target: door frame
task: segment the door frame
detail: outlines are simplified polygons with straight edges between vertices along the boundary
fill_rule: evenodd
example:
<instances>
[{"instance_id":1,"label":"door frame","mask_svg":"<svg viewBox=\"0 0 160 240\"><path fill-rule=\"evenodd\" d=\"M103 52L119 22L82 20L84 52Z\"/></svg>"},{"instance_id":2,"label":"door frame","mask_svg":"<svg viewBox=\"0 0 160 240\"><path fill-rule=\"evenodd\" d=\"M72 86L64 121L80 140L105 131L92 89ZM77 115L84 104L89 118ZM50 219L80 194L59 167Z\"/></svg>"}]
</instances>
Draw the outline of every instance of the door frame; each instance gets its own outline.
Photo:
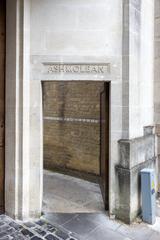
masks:
<instances>
[{"instance_id":1,"label":"door frame","mask_svg":"<svg viewBox=\"0 0 160 240\"><path fill-rule=\"evenodd\" d=\"M89 82L93 82L98 83L103 82L104 86L104 91L106 91L107 101L107 111L108 121L106 135L108 144L107 147L107 165L106 163L107 169L107 177L106 175L107 181L107 185L106 183L107 189L107 194L108 192L107 199L107 205L104 204L104 209L107 211L109 211L110 207L109 203L110 195L109 196L110 190L110 88L111 82L107 80L76 80L72 79L74 80L42 80L41 82L41 86L42 104L42 125L43 123L43 83L46 82L76 82L85 82L83 83ZM99 163L100 168L101 169L101 158L100 154L99 155ZM99 153L100 153L101 143L101 137L100 140ZM43 156L43 164L44 162L44 154ZM44 145L43 143L43 147L44 149ZM42 200L43 202L43 198L42 196ZM43 132L42 135L44 136ZM100 174L101 172L101 170L100 170ZM101 132L101 127L100 130ZM101 113L100 114L101 116ZM100 134L101 136L101 133ZM43 180L42 181L43 183ZM43 194L43 191L42 192Z\"/></svg>"},{"instance_id":2,"label":"door frame","mask_svg":"<svg viewBox=\"0 0 160 240\"><path fill-rule=\"evenodd\" d=\"M2 64L3 64L2 75L3 75L2 79L3 83L2 82L3 88L3 107L2 105L3 111L3 118L1 124L0 122L0 127L2 130L2 147L1 145L2 151L2 156L0 157L4 158L2 160L3 162L1 163L2 167L3 176L2 174L1 178L2 176L2 187L3 189L2 204L0 207L0 213L4 213L5 211L5 118L6 114L5 107L5 88L6 70L6 1L4 0L2 0L1 4L2 10L0 11L3 11L2 20L3 20L2 27L4 31L4 40L3 44L4 48L2 54L4 58Z\"/></svg>"},{"instance_id":3,"label":"door frame","mask_svg":"<svg viewBox=\"0 0 160 240\"><path fill-rule=\"evenodd\" d=\"M107 169L106 176L106 183L105 190L107 193L107 200L105 197L104 202L104 206L106 211L110 210L109 209L109 196L110 176L110 158L109 160L110 153L109 155L110 147L110 82L106 81L104 81L104 88L103 92L107 93L106 94L106 100L105 98L107 108L106 112L107 118L107 125L105 134L107 139L107 143L108 143L106 147L107 156L106 157L106 171ZM101 124L100 122L100 174L101 172L101 167L102 169L101 162L101 131L102 133ZM100 118L101 116L101 96L100 98ZM100 121L101 123L101 120ZM102 194L103 196L103 193Z\"/></svg>"}]
</instances>

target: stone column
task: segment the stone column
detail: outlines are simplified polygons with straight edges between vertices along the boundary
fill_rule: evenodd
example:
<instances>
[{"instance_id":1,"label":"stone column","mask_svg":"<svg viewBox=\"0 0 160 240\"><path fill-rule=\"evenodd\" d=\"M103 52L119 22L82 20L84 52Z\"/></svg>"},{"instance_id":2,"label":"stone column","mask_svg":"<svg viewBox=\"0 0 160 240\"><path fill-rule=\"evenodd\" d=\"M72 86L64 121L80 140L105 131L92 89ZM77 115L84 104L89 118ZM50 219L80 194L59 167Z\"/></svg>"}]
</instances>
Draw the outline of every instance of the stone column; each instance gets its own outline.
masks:
<instances>
[{"instance_id":1,"label":"stone column","mask_svg":"<svg viewBox=\"0 0 160 240\"><path fill-rule=\"evenodd\" d=\"M119 146L120 160L119 165L116 166L116 172L119 185L119 189L117 205L117 210L116 217L128 223L132 222L134 219L141 211L140 171L142 168L151 167L156 169L155 144L155 137L153 129L154 122L153 99L154 76L153 71L154 61L154 1L148 0L123 0L123 67L122 71L123 75L123 137L119 142Z\"/></svg>"},{"instance_id":2,"label":"stone column","mask_svg":"<svg viewBox=\"0 0 160 240\"><path fill-rule=\"evenodd\" d=\"M120 164L116 168L117 175L119 183L119 207L117 211L117 216L122 220L127 223L131 223L138 215L141 211L141 190L140 175L140 171L144 168L156 168L155 145L155 137L153 133L153 127L145 127L144 130L144 136L132 139L122 140L119 141L120 157Z\"/></svg>"},{"instance_id":3,"label":"stone column","mask_svg":"<svg viewBox=\"0 0 160 240\"><path fill-rule=\"evenodd\" d=\"M158 162L157 166L158 172L158 190L160 194L160 93L159 95L160 91L160 50L159 52L160 46L160 0L155 0L155 50L154 69L154 75L155 73L154 80L154 115L156 128L157 142L157 148Z\"/></svg>"},{"instance_id":4,"label":"stone column","mask_svg":"<svg viewBox=\"0 0 160 240\"><path fill-rule=\"evenodd\" d=\"M29 105L30 101L29 64L29 12L30 12L28 0L7 0L7 30L6 39L7 37L6 50L6 131L5 170L5 205L6 213L12 217L24 219L29 217L29 200L30 196L29 192L30 168L29 143Z\"/></svg>"}]
</instances>

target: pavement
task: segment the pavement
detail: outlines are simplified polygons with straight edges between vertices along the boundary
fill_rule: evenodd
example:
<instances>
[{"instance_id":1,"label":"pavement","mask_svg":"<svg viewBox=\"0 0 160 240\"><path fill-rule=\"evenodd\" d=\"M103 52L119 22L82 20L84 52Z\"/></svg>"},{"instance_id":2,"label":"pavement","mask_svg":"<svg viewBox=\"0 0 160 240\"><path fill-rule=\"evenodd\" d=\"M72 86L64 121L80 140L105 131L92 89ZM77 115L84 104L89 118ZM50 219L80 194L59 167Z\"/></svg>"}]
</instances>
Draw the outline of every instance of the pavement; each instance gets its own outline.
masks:
<instances>
[{"instance_id":1,"label":"pavement","mask_svg":"<svg viewBox=\"0 0 160 240\"><path fill-rule=\"evenodd\" d=\"M92 183L67 176L63 176L59 174L54 174L46 171L44 175L45 187L44 191L43 208L44 213L42 217L36 221L31 219L29 222L15 221L7 216L3 215L0 215L0 240L24 240L28 239L35 240L106 240L160 240L160 199L157 200L157 213L156 223L153 225L149 225L141 221L141 219L137 219L132 225L127 225L114 219L110 219L106 212L104 210L102 199L99 187L97 184Z\"/></svg>"},{"instance_id":2,"label":"pavement","mask_svg":"<svg viewBox=\"0 0 160 240\"><path fill-rule=\"evenodd\" d=\"M157 217L155 225L150 225L145 223L140 220L142 219L137 219L137 221L131 225L127 225L121 222L116 220L112 220L104 213L89 213L67 214L61 214L51 213L43 216L44 219L47 219L48 222L56 224L68 231L71 231L75 235L77 239L82 240L160 240L160 217Z\"/></svg>"},{"instance_id":3,"label":"pavement","mask_svg":"<svg viewBox=\"0 0 160 240\"><path fill-rule=\"evenodd\" d=\"M100 188L99 184L91 182L78 178L67 175L62 174L46 170L44 170L44 175L43 179L44 183L43 183L45 187L43 191L43 212L66 213L83 213L88 212L86 213L97 212L104 212L104 205Z\"/></svg>"},{"instance_id":4,"label":"pavement","mask_svg":"<svg viewBox=\"0 0 160 240\"><path fill-rule=\"evenodd\" d=\"M45 240L160 240L160 217L157 217L156 223L152 226L139 221L129 226L119 221L111 220L106 214L102 213L90 213L66 214L50 213L42 216L40 220L27 222L16 221L4 215L0 215L0 240L8 240L12 239L19 240L27 240L25 239L38 240L42 239Z\"/></svg>"},{"instance_id":5,"label":"pavement","mask_svg":"<svg viewBox=\"0 0 160 240\"><path fill-rule=\"evenodd\" d=\"M15 221L12 219L4 215L0 215L0 240L9 240L13 239L18 240L26 240L28 239L35 240L76 240L78 239L74 237L74 234L66 230L62 229L60 228L62 227L57 227L54 225L49 224L46 220L40 219L36 221L25 222Z\"/></svg>"}]
</instances>

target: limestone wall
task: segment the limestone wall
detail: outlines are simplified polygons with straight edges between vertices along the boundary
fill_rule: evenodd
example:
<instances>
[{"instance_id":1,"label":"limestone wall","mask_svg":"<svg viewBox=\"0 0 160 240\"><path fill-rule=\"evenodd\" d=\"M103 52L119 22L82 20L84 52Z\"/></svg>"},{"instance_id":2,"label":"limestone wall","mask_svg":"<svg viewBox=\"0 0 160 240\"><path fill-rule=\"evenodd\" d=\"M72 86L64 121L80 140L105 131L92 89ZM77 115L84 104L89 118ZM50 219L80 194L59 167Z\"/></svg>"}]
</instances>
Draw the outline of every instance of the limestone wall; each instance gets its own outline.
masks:
<instances>
[{"instance_id":1,"label":"limestone wall","mask_svg":"<svg viewBox=\"0 0 160 240\"><path fill-rule=\"evenodd\" d=\"M110 122L110 174L112 177L110 180L110 212L114 212L116 205L116 197L118 185L115 175L115 165L119 163L118 140L122 138L123 129L122 128L122 19L123 5L122 1L116 0L109 1L107 0L80 0L76 1L70 0L31 0L31 22L30 26L31 46L30 52L31 56L31 91L30 100L31 104L30 109L31 118L30 123L31 134L30 148L31 154L30 158L31 166L35 166L34 162L39 160L39 149L41 149L42 137L41 119L42 114L40 106L42 102L42 94L41 81L55 81L77 80L77 85L79 80L86 81L111 81L111 86L110 97L111 101ZM67 63L71 64L76 63L88 64L95 63L101 63L105 64L109 63L110 71L103 73L64 73L51 73L46 70L47 64L62 63ZM32 168L32 174L34 178L36 173L36 169ZM30 191L34 191L34 188Z\"/></svg>"},{"instance_id":2,"label":"limestone wall","mask_svg":"<svg viewBox=\"0 0 160 240\"><path fill-rule=\"evenodd\" d=\"M31 172L30 177L36 181L40 175L42 180L42 174L36 170L41 168L43 162L42 147L43 130L42 125L42 81L54 80L61 81L72 80L110 81L110 149L109 153L110 167L109 195L110 209L110 213L116 214L116 210L121 208L119 196L119 182L116 173L115 168L119 163L119 157L118 140L123 139L132 139L143 136L143 130L144 126L153 124L153 34L154 12L154 4L152 0L114 0L110 1L106 0L81 0L77 1L69 0L30 0L30 64L31 69L30 82L30 163ZM94 73L61 72L55 73L48 71L48 67L57 63L66 64L78 63L85 64L98 63L109 64L110 68L108 72ZM31 191L34 195L34 186L31 185ZM34 206L31 202L30 206Z\"/></svg>"},{"instance_id":3,"label":"limestone wall","mask_svg":"<svg viewBox=\"0 0 160 240\"><path fill-rule=\"evenodd\" d=\"M143 135L143 126L154 125L154 115L153 92L154 67L154 1L150 0L141 0L137 1L130 1L130 19L129 26L130 30L129 32L130 36L129 41L129 100L129 138L134 138L139 137Z\"/></svg>"},{"instance_id":4,"label":"limestone wall","mask_svg":"<svg viewBox=\"0 0 160 240\"><path fill-rule=\"evenodd\" d=\"M155 3L155 79L154 95L154 99L155 117L155 122L156 124L160 124L160 0L156 0Z\"/></svg>"},{"instance_id":5,"label":"limestone wall","mask_svg":"<svg viewBox=\"0 0 160 240\"><path fill-rule=\"evenodd\" d=\"M62 56L66 55L97 56L118 56L121 51L121 38L117 37L121 35L121 22L119 22L121 15L121 1L117 0L108 1L104 0L87 0L89 1L81 0L77 1L69 0L68 1L62 0L31 0L31 53L34 55L55 55Z\"/></svg>"},{"instance_id":6,"label":"limestone wall","mask_svg":"<svg viewBox=\"0 0 160 240\"><path fill-rule=\"evenodd\" d=\"M116 210L133 216L133 209L137 211L137 203L141 198L125 198L126 202L120 195L121 191L120 184L116 171L116 166L120 164L120 158L118 144L119 139L127 139L133 142L135 138L142 137L144 126L153 124L153 35L154 13L154 0L148 0L59 0L7 0L7 28L6 81L6 159L5 167L6 171L5 176L6 202L5 200L6 213L13 217L38 217L41 213L43 186L43 137L42 82L47 81L85 80L96 81L110 81L110 102L109 167L109 213L119 215ZM52 64L72 64L77 63L87 66L93 64L107 64L108 70L104 72L62 72L54 73L48 70ZM129 193L135 178L131 175L128 185ZM136 170L140 162L135 159ZM128 169L129 174L134 169ZM126 213L126 203L129 211ZM135 192L139 191L136 186ZM143 151L145 157L146 149ZM138 160L143 161L143 157Z\"/></svg>"},{"instance_id":7,"label":"limestone wall","mask_svg":"<svg viewBox=\"0 0 160 240\"><path fill-rule=\"evenodd\" d=\"M160 0L155 0L155 41L155 49L154 70L154 117L156 126L157 140L157 149L158 161L157 165L158 179L158 189L160 193L160 124L159 126L160 122Z\"/></svg>"}]
</instances>

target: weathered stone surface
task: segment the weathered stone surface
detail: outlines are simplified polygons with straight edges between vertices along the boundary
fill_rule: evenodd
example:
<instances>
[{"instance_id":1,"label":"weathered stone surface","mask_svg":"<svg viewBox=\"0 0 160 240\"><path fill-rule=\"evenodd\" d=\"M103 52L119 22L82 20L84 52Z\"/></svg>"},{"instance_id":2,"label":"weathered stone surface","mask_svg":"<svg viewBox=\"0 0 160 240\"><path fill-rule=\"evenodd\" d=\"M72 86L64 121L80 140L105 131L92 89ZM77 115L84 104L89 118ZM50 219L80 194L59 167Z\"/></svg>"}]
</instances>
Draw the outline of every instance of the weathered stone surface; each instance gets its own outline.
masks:
<instances>
[{"instance_id":1,"label":"weathered stone surface","mask_svg":"<svg viewBox=\"0 0 160 240\"><path fill-rule=\"evenodd\" d=\"M41 81L52 80L97 80L111 81L110 124L110 177L110 213L114 215L115 207L118 203L118 198L117 194L119 193L117 177L114 166L119 163L119 154L117 141L122 138L133 138L142 136L144 126L153 123L153 35L153 8L150 0L142 2L141 14L137 15L137 7L126 8L126 12L122 7L123 2L132 2L130 1L108 1L104 0L74 1L59 1L45 0L19 1L13 0L7 2L7 35L6 88L6 127L6 211L12 216L17 216L18 212L20 216L27 217L33 217L40 216L41 212L42 194L42 166L43 156L42 151L43 147L42 142L42 100ZM43 63L48 61L65 63L72 62L109 62L111 65L111 72L109 75L85 74L48 74L43 73ZM20 166L25 166L26 174L23 174L23 168ZM141 1L136 0L134 6ZM136 28L140 25L140 33ZM18 198L18 206L14 201ZM128 28L124 34L125 27ZM17 172L17 165L20 167ZM125 57L126 61L122 62ZM124 45L126 48L124 52Z\"/></svg>"},{"instance_id":2,"label":"weathered stone surface","mask_svg":"<svg viewBox=\"0 0 160 240\"><path fill-rule=\"evenodd\" d=\"M144 136L138 138L127 140L128 139L121 140L119 141L120 155L120 165L124 168L130 169L146 161L153 159L155 156L155 135L150 132L150 130L145 130L144 135Z\"/></svg>"},{"instance_id":3,"label":"weathered stone surface","mask_svg":"<svg viewBox=\"0 0 160 240\"><path fill-rule=\"evenodd\" d=\"M118 179L119 189L119 203L117 207L117 212L116 214L118 218L128 223L130 223L137 217L141 210L141 194L140 175L140 171L144 168L151 168L156 169L155 141L155 136L152 132L153 128L147 127L144 132L144 136L142 137L129 140L123 140L119 141L120 153L120 165L116 165L116 171Z\"/></svg>"}]
</instances>

